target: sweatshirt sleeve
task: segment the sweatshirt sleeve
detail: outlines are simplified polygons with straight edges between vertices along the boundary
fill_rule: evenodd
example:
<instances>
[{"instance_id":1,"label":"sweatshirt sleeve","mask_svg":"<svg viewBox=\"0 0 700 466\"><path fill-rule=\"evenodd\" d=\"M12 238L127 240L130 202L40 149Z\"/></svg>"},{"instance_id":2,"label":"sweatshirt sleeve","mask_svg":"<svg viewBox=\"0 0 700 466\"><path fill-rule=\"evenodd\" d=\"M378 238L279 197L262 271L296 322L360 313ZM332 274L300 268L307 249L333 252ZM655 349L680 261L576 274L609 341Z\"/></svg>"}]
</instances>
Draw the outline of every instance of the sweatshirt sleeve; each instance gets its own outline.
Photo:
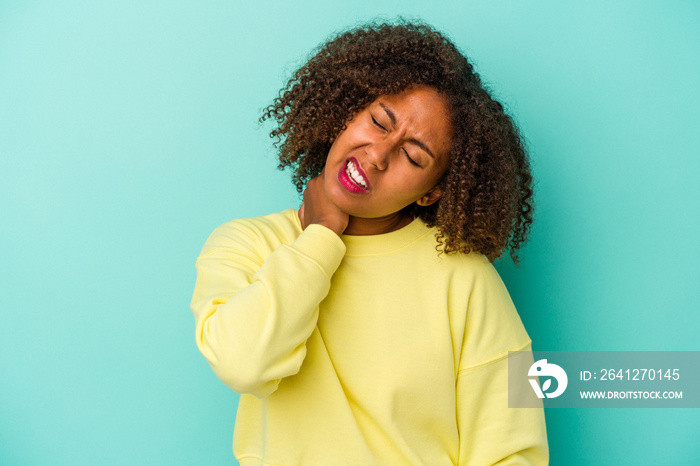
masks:
<instances>
[{"instance_id":1,"label":"sweatshirt sleeve","mask_svg":"<svg viewBox=\"0 0 700 466\"><path fill-rule=\"evenodd\" d=\"M494 267L485 258L478 269L468 304L467 317L456 387L457 417L460 440L459 465L466 466L505 465L512 466L547 465L549 455L544 413L543 408L508 408L508 367L509 351L527 351L531 355L531 342L506 288Z\"/></svg>"},{"instance_id":2,"label":"sweatshirt sleeve","mask_svg":"<svg viewBox=\"0 0 700 466\"><path fill-rule=\"evenodd\" d=\"M482 466L491 465L514 466L547 466L549 458L544 412L543 408L508 408L508 352L495 360L476 367L465 369L459 372L457 382L457 413L460 436L460 445L459 466ZM530 345L518 350L530 351Z\"/></svg>"},{"instance_id":3,"label":"sweatshirt sleeve","mask_svg":"<svg viewBox=\"0 0 700 466\"><path fill-rule=\"evenodd\" d=\"M209 239L196 263L197 277L191 307L195 317L197 346L219 378L232 389L240 393L249 393L263 398L276 390L281 379L298 372L306 354L306 342L316 325L318 317L318 305L329 293L331 277L340 264L345 252L345 245L335 233L321 225L310 225L290 244L282 244L266 257L259 239L247 228L234 222L225 232L215 231Z\"/></svg>"}]
</instances>

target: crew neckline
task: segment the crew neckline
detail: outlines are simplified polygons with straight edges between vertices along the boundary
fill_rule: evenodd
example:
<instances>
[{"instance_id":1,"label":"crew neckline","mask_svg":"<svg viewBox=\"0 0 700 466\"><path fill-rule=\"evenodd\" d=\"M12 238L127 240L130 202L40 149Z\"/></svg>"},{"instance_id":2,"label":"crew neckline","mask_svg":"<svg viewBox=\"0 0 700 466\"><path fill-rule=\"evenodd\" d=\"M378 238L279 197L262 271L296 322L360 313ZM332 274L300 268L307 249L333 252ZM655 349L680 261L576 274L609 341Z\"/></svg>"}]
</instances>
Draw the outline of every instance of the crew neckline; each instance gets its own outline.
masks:
<instances>
[{"instance_id":1,"label":"crew neckline","mask_svg":"<svg viewBox=\"0 0 700 466\"><path fill-rule=\"evenodd\" d=\"M376 255L393 253L404 248L429 234L434 233L434 228L430 228L419 218L415 218L407 225L399 229L386 233L374 235L348 235L344 234L339 237L346 246L346 256ZM298 215L298 209L293 209L292 212L300 229L301 225Z\"/></svg>"},{"instance_id":2,"label":"crew neckline","mask_svg":"<svg viewBox=\"0 0 700 466\"><path fill-rule=\"evenodd\" d=\"M389 254L405 248L409 245L429 234L431 230L418 216L407 225L399 229L386 233L374 235L342 235L341 239L347 247L346 255L351 256Z\"/></svg>"}]
</instances>

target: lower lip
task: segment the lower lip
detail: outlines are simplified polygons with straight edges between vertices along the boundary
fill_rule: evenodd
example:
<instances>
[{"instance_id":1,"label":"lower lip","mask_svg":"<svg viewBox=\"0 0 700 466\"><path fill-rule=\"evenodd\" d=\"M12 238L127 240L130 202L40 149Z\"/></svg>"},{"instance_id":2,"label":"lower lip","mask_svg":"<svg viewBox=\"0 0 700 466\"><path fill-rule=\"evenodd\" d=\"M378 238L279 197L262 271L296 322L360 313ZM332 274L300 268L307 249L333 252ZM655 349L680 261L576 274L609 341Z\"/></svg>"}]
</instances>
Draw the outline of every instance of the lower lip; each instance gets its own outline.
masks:
<instances>
[{"instance_id":1,"label":"lower lip","mask_svg":"<svg viewBox=\"0 0 700 466\"><path fill-rule=\"evenodd\" d=\"M352 181L346 172L347 162L340 170L338 175L338 179L343 187L348 191L355 194L363 194L368 192L367 190L359 186Z\"/></svg>"}]
</instances>

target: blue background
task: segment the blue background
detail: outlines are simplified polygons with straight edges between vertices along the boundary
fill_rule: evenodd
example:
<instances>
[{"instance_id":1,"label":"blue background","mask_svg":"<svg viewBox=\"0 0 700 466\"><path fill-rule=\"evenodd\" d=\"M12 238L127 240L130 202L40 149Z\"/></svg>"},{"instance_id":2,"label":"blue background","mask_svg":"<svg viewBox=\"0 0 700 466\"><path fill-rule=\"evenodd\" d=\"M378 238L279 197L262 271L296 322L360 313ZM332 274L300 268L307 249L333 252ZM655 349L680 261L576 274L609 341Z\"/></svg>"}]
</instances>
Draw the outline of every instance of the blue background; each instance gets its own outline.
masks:
<instances>
[{"instance_id":1,"label":"blue background","mask_svg":"<svg viewBox=\"0 0 700 466\"><path fill-rule=\"evenodd\" d=\"M340 2L134 1L104 2L65 0L60 2L0 1L0 463L10 465L150 464L155 465L232 464L231 441L237 396L217 380L196 348L189 302L195 279L194 261L212 228L233 218L271 213L300 203L286 173L278 172L267 128L258 126L257 117L309 51L337 30L378 15L422 18L444 32L473 60L484 79L515 116L529 145L537 184L536 222L520 268L505 260L497 264L538 350L699 350L698 282L700 258L700 122L700 4L692 1L464 1ZM546 411L553 465L628 464L698 464L700 416L698 409L566 409Z\"/></svg>"}]
</instances>

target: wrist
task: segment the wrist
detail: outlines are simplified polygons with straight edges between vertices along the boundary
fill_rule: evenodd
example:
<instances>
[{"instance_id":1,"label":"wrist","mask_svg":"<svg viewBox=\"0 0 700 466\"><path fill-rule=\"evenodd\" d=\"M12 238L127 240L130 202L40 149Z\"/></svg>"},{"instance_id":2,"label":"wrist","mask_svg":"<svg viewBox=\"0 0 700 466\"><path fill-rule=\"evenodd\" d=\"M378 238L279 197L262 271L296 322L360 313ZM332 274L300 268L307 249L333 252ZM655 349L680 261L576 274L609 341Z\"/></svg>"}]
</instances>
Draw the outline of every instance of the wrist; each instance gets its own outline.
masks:
<instances>
[{"instance_id":1,"label":"wrist","mask_svg":"<svg viewBox=\"0 0 700 466\"><path fill-rule=\"evenodd\" d=\"M341 236L348 225L341 222L322 219L319 220L311 222L313 223L321 225L331 230L339 236Z\"/></svg>"}]
</instances>

